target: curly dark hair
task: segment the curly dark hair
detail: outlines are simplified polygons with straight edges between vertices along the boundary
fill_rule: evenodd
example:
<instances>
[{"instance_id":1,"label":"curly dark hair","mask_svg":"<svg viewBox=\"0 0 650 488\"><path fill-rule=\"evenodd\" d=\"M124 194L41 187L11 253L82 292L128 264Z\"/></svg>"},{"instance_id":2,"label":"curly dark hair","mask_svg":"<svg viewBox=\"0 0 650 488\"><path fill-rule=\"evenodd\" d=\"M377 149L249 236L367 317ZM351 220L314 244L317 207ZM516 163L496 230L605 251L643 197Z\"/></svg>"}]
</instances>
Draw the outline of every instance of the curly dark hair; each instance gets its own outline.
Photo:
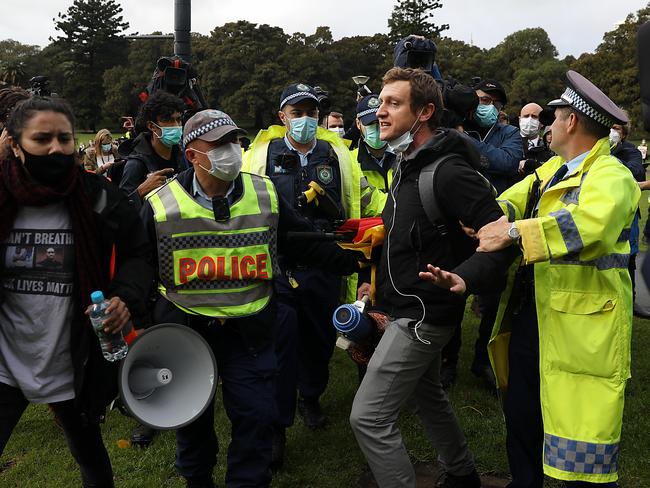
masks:
<instances>
[{"instance_id":1,"label":"curly dark hair","mask_svg":"<svg viewBox=\"0 0 650 488\"><path fill-rule=\"evenodd\" d=\"M186 107L182 100L178 97L163 90L158 90L140 107L136 121L136 127L139 132L149 132L145 125L150 121L155 123L158 121L164 121L171 118L174 113L178 112L182 114Z\"/></svg>"},{"instance_id":2,"label":"curly dark hair","mask_svg":"<svg viewBox=\"0 0 650 488\"><path fill-rule=\"evenodd\" d=\"M20 102L29 99L31 95L29 92L22 88L17 86L6 87L0 88L0 124L5 124L11 110Z\"/></svg>"}]
</instances>

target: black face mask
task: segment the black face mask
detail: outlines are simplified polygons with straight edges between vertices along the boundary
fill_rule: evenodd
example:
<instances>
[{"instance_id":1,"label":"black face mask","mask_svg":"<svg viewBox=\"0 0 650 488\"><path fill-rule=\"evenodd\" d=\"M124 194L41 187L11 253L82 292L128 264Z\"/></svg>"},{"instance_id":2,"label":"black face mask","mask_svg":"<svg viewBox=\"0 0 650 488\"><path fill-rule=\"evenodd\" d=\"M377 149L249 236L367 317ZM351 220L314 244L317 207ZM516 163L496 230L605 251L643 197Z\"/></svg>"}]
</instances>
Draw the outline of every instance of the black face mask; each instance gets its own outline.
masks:
<instances>
[{"instance_id":1,"label":"black face mask","mask_svg":"<svg viewBox=\"0 0 650 488\"><path fill-rule=\"evenodd\" d=\"M74 153L69 155L58 153L39 156L31 154L21 147L25 158L24 165L29 174L37 181L42 184L48 186L55 186L64 181L74 168L75 164Z\"/></svg>"}]
</instances>

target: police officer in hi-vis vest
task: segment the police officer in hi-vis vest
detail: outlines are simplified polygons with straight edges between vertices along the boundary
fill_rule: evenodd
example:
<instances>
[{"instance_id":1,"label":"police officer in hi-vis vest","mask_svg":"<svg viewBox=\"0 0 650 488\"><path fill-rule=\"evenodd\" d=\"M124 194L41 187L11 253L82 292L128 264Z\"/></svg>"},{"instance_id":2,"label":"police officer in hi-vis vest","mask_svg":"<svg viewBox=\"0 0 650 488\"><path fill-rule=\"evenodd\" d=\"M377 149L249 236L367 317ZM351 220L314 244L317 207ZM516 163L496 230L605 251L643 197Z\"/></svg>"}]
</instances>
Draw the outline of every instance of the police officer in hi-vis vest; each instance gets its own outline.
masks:
<instances>
[{"instance_id":1,"label":"police officer in hi-vis vest","mask_svg":"<svg viewBox=\"0 0 650 488\"><path fill-rule=\"evenodd\" d=\"M320 230L330 231L334 229L337 221L377 213L369 208L374 190L362 176L359 166L351 158L349 150L339 135L318 126L319 112L318 96L312 87L304 83L290 84L281 94L278 115L282 125L273 125L258 134L245 155L244 168L250 172L269 176L282 196ZM279 324L289 339L295 330L298 335L298 410L309 428L322 427L327 422L318 400L325 390L329 379L329 361L334 349L336 334L332 324L332 314L340 300L341 279L330 271L316 270L309 267L294 267L282 261L283 276L277 281L281 304L293 308L297 321ZM292 425L296 401L294 388L293 394L284 395L279 400L280 422L276 429L281 437L285 427ZM345 301L356 301L356 279L348 280ZM307 202L303 193L316 189L319 194L315 200ZM287 255L281 254L281 261Z\"/></svg>"},{"instance_id":2,"label":"police officer in hi-vis vest","mask_svg":"<svg viewBox=\"0 0 650 488\"><path fill-rule=\"evenodd\" d=\"M489 347L498 386L502 394L507 432L506 444L512 479L509 488L542 488L544 475L564 481L567 487L616 487L625 391L630 372L630 354L632 315L632 289L628 269L630 228L641 193L630 171L610 154L609 127L627 122L627 115L591 82L575 71L567 72L568 87L560 98L548 104L556 109L551 149L558 155L500 195L499 201L506 216L479 229L480 251L450 273L432 267L420 276L458 293L492 286L490 282L515 257L514 272L504 292Z\"/></svg>"},{"instance_id":3,"label":"police officer in hi-vis vest","mask_svg":"<svg viewBox=\"0 0 650 488\"><path fill-rule=\"evenodd\" d=\"M277 416L275 399L276 357L273 344L276 306L273 290L278 271L277 250L298 259L302 257L311 264L348 274L358 270L356 255L343 250L333 243L289 241L286 237L287 230L313 232L313 227L279 197L270 178L241 172L242 154L237 138L242 132L226 113L215 110L204 110L190 117L183 130L184 155L193 166L147 196L142 215L157 251L159 291L161 295L153 312L153 321L183 323L200 333L212 347L217 361L226 413L232 424L232 439L228 450L226 487L269 486L273 425ZM187 481L187 487L213 487L212 475L218 449L214 428L214 408L211 404L197 420L177 431L176 469Z\"/></svg>"}]
</instances>

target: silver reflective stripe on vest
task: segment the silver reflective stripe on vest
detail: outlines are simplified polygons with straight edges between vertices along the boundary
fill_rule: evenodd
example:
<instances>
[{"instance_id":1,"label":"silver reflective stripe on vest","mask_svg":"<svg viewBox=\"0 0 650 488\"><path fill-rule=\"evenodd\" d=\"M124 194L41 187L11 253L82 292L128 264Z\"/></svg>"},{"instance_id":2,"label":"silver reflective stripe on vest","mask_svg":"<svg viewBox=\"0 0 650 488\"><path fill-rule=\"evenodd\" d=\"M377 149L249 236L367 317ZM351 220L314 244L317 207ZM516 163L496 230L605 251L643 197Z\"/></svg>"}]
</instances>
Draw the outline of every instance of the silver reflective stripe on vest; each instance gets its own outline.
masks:
<instances>
[{"instance_id":1,"label":"silver reflective stripe on vest","mask_svg":"<svg viewBox=\"0 0 650 488\"><path fill-rule=\"evenodd\" d=\"M508 221L513 223L516 219L516 212L515 208L512 204L512 203L506 200L497 200L497 203L505 205L507 212Z\"/></svg>"},{"instance_id":2,"label":"silver reflective stripe on vest","mask_svg":"<svg viewBox=\"0 0 650 488\"><path fill-rule=\"evenodd\" d=\"M579 186L566 191L559 199L566 205L574 204L577 205L579 204L579 198L581 190L581 187L586 176L587 176L588 172L582 173L581 180Z\"/></svg>"},{"instance_id":3,"label":"silver reflective stripe on vest","mask_svg":"<svg viewBox=\"0 0 650 488\"><path fill-rule=\"evenodd\" d=\"M569 253L575 253L583 249L584 245L574 220L571 214L568 210L563 208L555 212L550 213L549 215L555 218L566 246Z\"/></svg>"},{"instance_id":4,"label":"silver reflective stripe on vest","mask_svg":"<svg viewBox=\"0 0 650 488\"><path fill-rule=\"evenodd\" d=\"M544 463L559 470L572 473L591 474L609 474L617 472L617 462L619 450L619 443L612 444L592 443L573 440L551 435L545 433L544 446Z\"/></svg>"},{"instance_id":5,"label":"silver reflective stripe on vest","mask_svg":"<svg viewBox=\"0 0 650 488\"><path fill-rule=\"evenodd\" d=\"M618 243L629 241L631 234L631 229L623 229L617 240Z\"/></svg>"},{"instance_id":6,"label":"silver reflective stripe on vest","mask_svg":"<svg viewBox=\"0 0 650 488\"><path fill-rule=\"evenodd\" d=\"M243 306L271 297L272 285L270 279L222 279L194 279L182 284L175 285L175 271L174 252L195 249L239 249L251 246L263 246L268 248L270 263L274 273L278 273L277 262L276 239L278 216L277 209L273 212L272 197L264 179L253 175L250 179L253 185L245 183L243 197L250 208L256 214L235 216L225 221L218 221L204 217L183 219L179 203L170 185L176 185L194 205L198 205L182 186L177 182L173 182L159 191L157 195L164 210L166 221L155 221L158 241L159 272L165 296L182 307L189 308L213 308Z\"/></svg>"},{"instance_id":7,"label":"silver reflective stripe on vest","mask_svg":"<svg viewBox=\"0 0 650 488\"><path fill-rule=\"evenodd\" d=\"M568 265L591 266L595 267L599 270L602 271L610 269L627 268L629 263L630 255L628 254L609 254L593 260L587 261L582 261L575 255L568 255L564 257L555 259L551 259L550 264L557 265Z\"/></svg>"},{"instance_id":8,"label":"silver reflective stripe on vest","mask_svg":"<svg viewBox=\"0 0 650 488\"><path fill-rule=\"evenodd\" d=\"M260 214L252 215L244 215L231 218L225 221L216 221L212 219L199 218L189 219L177 219L178 213L174 217L176 220L160 222L156 222L155 226L160 229L159 234L172 235L190 233L194 233L210 231L228 231L234 229L240 229L261 228L269 225L269 217Z\"/></svg>"},{"instance_id":9,"label":"silver reflective stripe on vest","mask_svg":"<svg viewBox=\"0 0 650 488\"><path fill-rule=\"evenodd\" d=\"M197 292L185 293L172 290L166 290L166 295L171 301L176 302L186 308L212 308L225 307L239 305L256 301L266 297L270 297L272 293L272 281L256 281L251 288L225 293L212 293L212 287L204 293Z\"/></svg>"}]
</instances>

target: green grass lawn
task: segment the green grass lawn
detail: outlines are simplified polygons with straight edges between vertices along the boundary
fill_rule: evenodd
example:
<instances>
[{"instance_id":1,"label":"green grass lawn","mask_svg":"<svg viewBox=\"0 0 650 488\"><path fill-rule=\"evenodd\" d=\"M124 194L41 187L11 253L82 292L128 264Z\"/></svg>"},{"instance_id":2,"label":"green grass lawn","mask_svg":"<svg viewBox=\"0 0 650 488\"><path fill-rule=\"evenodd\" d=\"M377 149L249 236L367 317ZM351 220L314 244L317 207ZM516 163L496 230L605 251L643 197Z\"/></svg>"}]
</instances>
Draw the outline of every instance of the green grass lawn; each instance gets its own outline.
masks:
<instances>
[{"instance_id":1,"label":"green grass lawn","mask_svg":"<svg viewBox=\"0 0 650 488\"><path fill-rule=\"evenodd\" d=\"M365 468L365 463L348 425L348 416L357 381L356 367L344 352L337 349L332 364L331 382L323 400L324 407L330 415L331 421L327 430L312 432L299 421L288 432L288 450L284 469L274 478L273 487L347 488L356 486L356 480ZM81 485L78 470L66 447L63 437L47 408L42 406L30 406L15 430L0 462L0 487L68 487ZM458 382L451 393L453 403L474 454L481 473L507 476L508 470L505 454L505 431L501 412L496 398L485 392L468 370L478 325L477 319L468 313L464 326L464 341ZM650 460L648 456L650 419L646 409L650 395L650 321L635 319L633 345L633 376L628 385L621 458L621 487L626 488L650 488ZM117 487L183 487L184 483L174 472L174 436L172 432L164 432L149 449L128 448L119 449L118 440L128 439L133 421L112 410L102 431L113 464ZM418 419L406 412L401 418L401 426L409 451L414 459L432 461L436 457L423 434ZM217 404L217 429L223 452L228 443L229 424L221 405ZM220 454L215 480L224 480L224 456ZM560 486L551 482L548 486Z\"/></svg>"},{"instance_id":2,"label":"green grass lawn","mask_svg":"<svg viewBox=\"0 0 650 488\"><path fill-rule=\"evenodd\" d=\"M322 403L332 420L326 430L315 432L308 430L299 419L289 431L285 469L274 478L273 486L279 488L352 488L365 468L365 462L348 425L348 415L357 384L356 367L344 352L337 349L331 365L331 381ZM66 447L64 439L45 406L30 406L15 430L0 461L0 487L66 487L81 486L78 470ZM465 432L481 473L507 476L508 468L505 453L505 432L501 410L496 399L484 390L468 370L479 322L469 311L463 324L463 344L458 382L451 392L452 402ZM647 409L650 399L650 321L635 318L633 334L632 378L628 384L620 462L621 488L650 488L650 416ZM129 437L133 421L114 411L109 413L103 434L113 465L117 487L159 487L182 488L185 484L174 472L174 436L172 432L163 432L149 449L119 448L118 441ZM433 461L435 457L416 417L405 412L400 423L407 447L414 459ZM229 438L229 424L222 407L218 401L216 427L222 448L215 478L222 487L225 468L224 455ZM641 200L643 226L647 217L647 193ZM548 487L559 487L559 483L549 482Z\"/></svg>"}]
</instances>

